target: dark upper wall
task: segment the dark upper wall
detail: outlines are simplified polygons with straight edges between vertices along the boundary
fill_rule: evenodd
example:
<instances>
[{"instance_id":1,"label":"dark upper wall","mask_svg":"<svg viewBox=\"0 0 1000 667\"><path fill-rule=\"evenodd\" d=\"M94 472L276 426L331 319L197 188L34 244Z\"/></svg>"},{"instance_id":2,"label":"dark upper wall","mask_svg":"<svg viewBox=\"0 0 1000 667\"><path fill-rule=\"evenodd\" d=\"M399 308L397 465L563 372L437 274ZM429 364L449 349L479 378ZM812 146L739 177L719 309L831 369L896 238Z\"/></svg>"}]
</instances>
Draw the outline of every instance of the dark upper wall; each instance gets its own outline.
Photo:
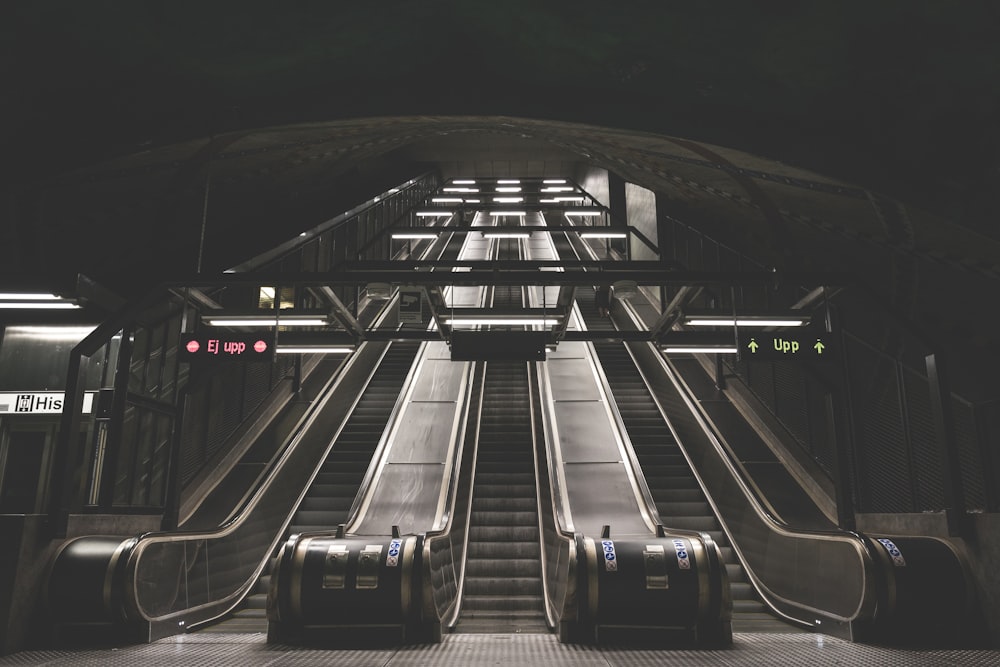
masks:
<instances>
[{"instance_id":1,"label":"dark upper wall","mask_svg":"<svg viewBox=\"0 0 1000 667\"><path fill-rule=\"evenodd\" d=\"M672 134L745 149L883 190L992 233L1000 140L998 5L989 1L915 3L905 0L804 3L785 1L701 3L579 0L573 3L429 1L364 3L301 2L280 6L258 0L235 3L172 2L162 7L141 3L86 2L6 3L0 23L0 61L5 83L0 130L8 179L30 182L36 175L180 140L285 122L385 115L464 113L562 119Z\"/></svg>"}]
</instances>

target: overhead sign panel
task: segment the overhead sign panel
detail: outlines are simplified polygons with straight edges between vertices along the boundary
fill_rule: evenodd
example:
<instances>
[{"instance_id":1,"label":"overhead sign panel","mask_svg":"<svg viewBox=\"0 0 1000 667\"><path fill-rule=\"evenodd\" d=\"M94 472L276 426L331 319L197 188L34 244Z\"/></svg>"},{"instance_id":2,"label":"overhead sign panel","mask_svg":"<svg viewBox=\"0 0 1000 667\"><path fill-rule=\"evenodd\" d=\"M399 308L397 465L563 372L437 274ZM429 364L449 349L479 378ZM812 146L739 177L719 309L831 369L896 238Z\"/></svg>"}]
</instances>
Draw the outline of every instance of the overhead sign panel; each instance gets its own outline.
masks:
<instances>
[{"instance_id":1,"label":"overhead sign panel","mask_svg":"<svg viewBox=\"0 0 1000 667\"><path fill-rule=\"evenodd\" d=\"M831 333L813 330L786 330L771 332L752 331L744 329L739 331L739 344L740 358L748 361L761 360L765 361L796 360L823 361L833 360L836 348L832 341L833 337Z\"/></svg>"},{"instance_id":2,"label":"overhead sign panel","mask_svg":"<svg viewBox=\"0 0 1000 667\"><path fill-rule=\"evenodd\" d=\"M181 339L179 359L182 362L211 362L246 361L269 362L273 359L274 336L269 334L220 334L217 330L205 333L184 334Z\"/></svg>"},{"instance_id":3,"label":"overhead sign panel","mask_svg":"<svg viewBox=\"0 0 1000 667\"><path fill-rule=\"evenodd\" d=\"M546 355L547 333L542 331L477 331L453 330L451 338L451 361L545 361Z\"/></svg>"},{"instance_id":4,"label":"overhead sign panel","mask_svg":"<svg viewBox=\"0 0 1000 667\"><path fill-rule=\"evenodd\" d=\"M65 402L65 395L61 392L2 392L0 396L0 414L19 414L23 415L34 414L57 414L62 412ZM93 408L94 397L97 392L86 392L83 397L82 414L89 414Z\"/></svg>"},{"instance_id":5,"label":"overhead sign panel","mask_svg":"<svg viewBox=\"0 0 1000 667\"><path fill-rule=\"evenodd\" d=\"M400 287L399 292L398 311L399 323L414 323L419 324L423 322L422 303L422 298L423 292L421 288L405 287Z\"/></svg>"}]
</instances>

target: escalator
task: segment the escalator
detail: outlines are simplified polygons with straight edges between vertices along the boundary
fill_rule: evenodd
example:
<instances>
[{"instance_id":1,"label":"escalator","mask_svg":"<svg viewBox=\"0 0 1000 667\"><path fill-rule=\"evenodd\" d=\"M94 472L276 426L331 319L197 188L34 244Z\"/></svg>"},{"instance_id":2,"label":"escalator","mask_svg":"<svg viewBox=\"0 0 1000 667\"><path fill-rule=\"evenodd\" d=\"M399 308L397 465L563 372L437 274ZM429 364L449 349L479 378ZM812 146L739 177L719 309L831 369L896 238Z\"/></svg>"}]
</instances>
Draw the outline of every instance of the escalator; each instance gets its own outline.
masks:
<instances>
[{"instance_id":1,"label":"escalator","mask_svg":"<svg viewBox=\"0 0 1000 667\"><path fill-rule=\"evenodd\" d=\"M792 628L769 613L757 595L710 506L695 476L649 392L623 342L593 342L594 347L661 520L665 526L708 533L720 548L725 561L733 604L733 631L738 632L789 632ZM615 326L608 317L600 317L596 303L596 291L591 288L579 288L575 294L577 306L588 330L595 331L615 330ZM552 239L561 257L577 256L567 237L563 236Z\"/></svg>"},{"instance_id":2,"label":"escalator","mask_svg":"<svg viewBox=\"0 0 1000 667\"><path fill-rule=\"evenodd\" d=\"M487 366L472 504L462 612L456 632L493 632L516 633L547 632L544 610L533 448L527 368L525 362L489 362Z\"/></svg>"},{"instance_id":3,"label":"escalator","mask_svg":"<svg viewBox=\"0 0 1000 667\"><path fill-rule=\"evenodd\" d=\"M397 342L390 346L340 433L333 448L323 463L293 517L288 530L289 534L333 529L347 520L353 502L359 491L364 477L420 346L420 342ZM270 564L239 609L225 620L210 627L212 632L267 632L266 603L267 593L270 586Z\"/></svg>"},{"instance_id":4,"label":"escalator","mask_svg":"<svg viewBox=\"0 0 1000 667\"><path fill-rule=\"evenodd\" d=\"M353 504L360 491L366 473L420 347L420 342L393 342L379 362L377 369L337 437L336 443L322 464L292 518L285 536L312 531L332 530L347 522ZM221 621L208 626L202 631L213 632L267 632L266 601L275 560L274 555L249 594L237 609ZM464 239L461 235L452 235L445 243L439 258L450 259L458 256Z\"/></svg>"},{"instance_id":5,"label":"escalator","mask_svg":"<svg viewBox=\"0 0 1000 667\"><path fill-rule=\"evenodd\" d=\"M793 628L770 614L757 596L683 454L657 407L624 344L619 342L595 342L594 346L630 439L633 448L662 521L666 526L709 533L720 547L725 560L733 603L733 632L790 632ZM592 289L577 290L577 304L588 326L608 322L598 317Z\"/></svg>"},{"instance_id":6,"label":"escalator","mask_svg":"<svg viewBox=\"0 0 1000 667\"><path fill-rule=\"evenodd\" d=\"M545 617L533 439L531 404L529 397L528 363L514 362L487 362L479 431L461 615L456 632L548 633ZM522 306L523 297L520 287L495 286L492 295L492 307ZM516 259L520 253L518 241L498 239L495 250L497 259Z\"/></svg>"}]
</instances>

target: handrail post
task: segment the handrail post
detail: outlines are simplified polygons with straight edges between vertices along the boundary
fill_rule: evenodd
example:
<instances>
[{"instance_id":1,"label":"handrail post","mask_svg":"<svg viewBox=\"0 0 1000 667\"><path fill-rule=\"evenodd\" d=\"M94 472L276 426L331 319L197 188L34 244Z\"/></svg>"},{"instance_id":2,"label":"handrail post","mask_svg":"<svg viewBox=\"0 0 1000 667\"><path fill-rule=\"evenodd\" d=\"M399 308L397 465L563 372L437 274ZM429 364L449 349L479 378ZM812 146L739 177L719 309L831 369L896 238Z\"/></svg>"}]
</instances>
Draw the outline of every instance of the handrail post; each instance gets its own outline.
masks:
<instances>
[{"instance_id":1,"label":"handrail post","mask_svg":"<svg viewBox=\"0 0 1000 667\"><path fill-rule=\"evenodd\" d=\"M931 410L942 471L942 480L945 504L945 510L949 535L960 536L964 533L965 499L959 456L954 436L954 426L949 379L944 364L936 353L925 355L925 362L930 395Z\"/></svg>"},{"instance_id":2,"label":"handrail post","mask_svg":"<svg viewBox=\"0 0 1000 667\"><path fill-rule=\"evenodd\" d=\"M831 440L831 445L836 455L835 482L835 496L838 526L843 530L856 531L856 517L851 484L852 474L848 452L847 442L843 442L842 429L838 428L837 411L833 393L827 393L824 402L828 436Z\"/></svg>"}]
</instances>

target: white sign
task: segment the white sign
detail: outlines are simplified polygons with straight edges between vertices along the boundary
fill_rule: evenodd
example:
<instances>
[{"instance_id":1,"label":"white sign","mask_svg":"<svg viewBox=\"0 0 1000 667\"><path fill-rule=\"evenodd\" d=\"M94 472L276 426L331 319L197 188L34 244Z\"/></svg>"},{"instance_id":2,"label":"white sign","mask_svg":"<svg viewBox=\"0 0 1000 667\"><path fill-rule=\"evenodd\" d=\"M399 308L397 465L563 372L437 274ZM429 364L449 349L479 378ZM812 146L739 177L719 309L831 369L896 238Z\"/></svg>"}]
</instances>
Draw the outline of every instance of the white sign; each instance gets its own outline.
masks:
<instances>
[{"instance_id":1,"label":"white sign","mask_svg":"<svg viewBox=\"0 0 1000 667\"><path fill-rule=\"evenodd\" d=\"M0 396L0 414L58 414L62 412L65 400L64 392L2 392ZM95 392L86 392L83 397L82 414L89 414L93 408Z\"/></svg>"},{"instance_id":2,"label":"white sign","mask_svg":"<svg viewBox=\"0 0 1000 667\"><path fill-rule=\"evenodd\" d=\"M404 287L399 288L398 315L398 323L414 323L419 324L423 322L422 307L422 292L421 288Z\"/></svg>"}]
</instances>

